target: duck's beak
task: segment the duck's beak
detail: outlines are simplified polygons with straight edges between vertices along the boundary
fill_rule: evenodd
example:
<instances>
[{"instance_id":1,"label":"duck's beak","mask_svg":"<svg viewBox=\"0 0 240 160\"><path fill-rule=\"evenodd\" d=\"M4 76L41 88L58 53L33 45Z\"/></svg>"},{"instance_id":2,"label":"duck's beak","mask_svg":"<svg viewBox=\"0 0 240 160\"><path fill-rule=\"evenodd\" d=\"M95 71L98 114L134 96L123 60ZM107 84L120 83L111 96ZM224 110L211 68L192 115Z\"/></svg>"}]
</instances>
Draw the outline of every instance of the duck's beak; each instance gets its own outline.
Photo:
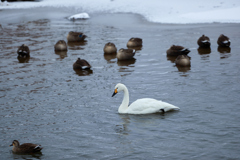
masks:
<instances>
[{"instance_id":1,"label":"duck's beak","mask_svg":"<svg viewBox=\"0 0 240 160\"><path fill-rule=\"evenodd\" d=\"M12 144L8 146L13 146L13 144Z\"/></svg>"},{"instance_id":2,"label":"duck's beak","mask_svg":"<svg viewBox=\"0 0 240 160\"><path fill-rule=\"evenodd\" d=\"M117 89L115 89L113 95L112 93L112 97L118 93Z\"/></svg>"}]
</instances>

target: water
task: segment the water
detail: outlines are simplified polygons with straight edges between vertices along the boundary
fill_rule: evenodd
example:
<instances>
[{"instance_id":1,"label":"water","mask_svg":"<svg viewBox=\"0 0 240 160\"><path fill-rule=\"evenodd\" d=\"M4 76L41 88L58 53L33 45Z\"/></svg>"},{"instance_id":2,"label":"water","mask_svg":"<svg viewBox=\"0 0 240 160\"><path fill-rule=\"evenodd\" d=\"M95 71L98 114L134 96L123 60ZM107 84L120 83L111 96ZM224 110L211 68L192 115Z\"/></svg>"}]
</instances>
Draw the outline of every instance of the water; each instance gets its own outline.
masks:
<instances>
[{"instance_id":1,"label":"water","mask_svg":"<svg viewBox=\"0 0 240 160\"><path fill-rule=\"evenodd\" d=\"M178 25L156 24L148 22L138 15L124 14L110 15L106 14L92 15L90 20L72 22L65 19L60 19L61 12L52 11L49 18L44 17L39 19L30 15L24 15L30 11L15 10L14 13L26 16L21 16L11 23L2 21L3 30L1 30L0 81L1 86L0 95L0 136L0 159L140 159L239 159L240 137L239 95L240 91L239 82L239 59L239 37L240 33L239 24L208 24ZM119 82L124 83L129 89L131 102L137 99L146 97L160 99L180 107L180 111L162 114L140 115L120 115L117 111L123 97L123 92L112 98L114 87ZM104 44L110 41L116 44L117 48L126 48L126 42L132 37L141 37L143 41L143 48L136 53L135 60L128 63L119 63L116 58L102 55ZM177 68L171 60L166 57L166 50L173 44L178 44L189 48L192 66L188 68ZM61 39L66 40L67 33L72 30L82 31L88 36L86 42L69 46L67 54L57 55L54 51L54 44ZM42 155L16 155L11 153L9 145L15 138L22 143L28 142L41 144L43 148ZM203 34L209 36L212 42L210 54L198 53L197 39ZM221 53L216 43L218 36L223 33L230 37L232 42L230 53ZM77 73L72 69L72 65L79 57L85 59L92 65L92 72ZM31 57L27 63L19 63L16 52L18 47L23 43L27 44L31 51ZM41 13L44 9L34 9L35 13Z\"/></svg>"}]
</instances>

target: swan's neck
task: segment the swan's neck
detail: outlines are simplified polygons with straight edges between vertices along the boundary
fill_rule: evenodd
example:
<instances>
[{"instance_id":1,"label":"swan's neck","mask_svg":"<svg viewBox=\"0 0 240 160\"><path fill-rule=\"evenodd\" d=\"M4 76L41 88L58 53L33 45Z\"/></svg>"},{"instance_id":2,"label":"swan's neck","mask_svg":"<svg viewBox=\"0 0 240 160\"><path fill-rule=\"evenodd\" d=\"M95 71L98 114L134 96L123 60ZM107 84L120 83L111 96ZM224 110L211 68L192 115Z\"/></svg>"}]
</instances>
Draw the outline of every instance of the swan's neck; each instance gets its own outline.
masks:
<instances>
[{"instance_id":1,"label":"swan's neck","mask_svg":"<svg viewBox=\"0 0 240 160\"><path fill-rule=\"evenodd\" d=\"M129 101L129 93L127 88L125 87L123 91L124 93L123 101L122 102L118 110L119 113L126 113L127 109L128 109Z\"/></svg>"}]
</instances>

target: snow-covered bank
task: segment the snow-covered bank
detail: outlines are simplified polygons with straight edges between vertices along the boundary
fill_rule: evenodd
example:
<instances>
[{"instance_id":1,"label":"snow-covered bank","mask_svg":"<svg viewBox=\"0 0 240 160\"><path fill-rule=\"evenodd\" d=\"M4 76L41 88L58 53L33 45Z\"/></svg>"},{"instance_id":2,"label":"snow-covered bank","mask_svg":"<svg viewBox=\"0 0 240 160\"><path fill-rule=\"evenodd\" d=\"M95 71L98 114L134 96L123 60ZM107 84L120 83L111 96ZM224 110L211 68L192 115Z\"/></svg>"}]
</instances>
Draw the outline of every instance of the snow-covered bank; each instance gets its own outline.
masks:
<instances>
[{"instance_id":1,"label":"snow-covered bank","mask_svg":"<svg viewBox=\"0 0 240 160\"><path fill-rule=\"evenodd\" d=\"M51 0L43 0L39 2L23 2L3 3L0 5L0 9L21 9L39 7L63 7L70 10L74 14L85 12L90 13L88 14L101 12L108 13L134 13L139 14L145 17L148 21L160 23L178 23L182 24L189 23L210 23L214 22L227 23L240 23L240 0L230 0L226 1L214 0L209 1L209 0L196 1L190 0L170 0L166 1L156 0L143 1L135 0L81 0L82 1L76 0L57 0L59 1Z\"/></svg>"}]
</instances>

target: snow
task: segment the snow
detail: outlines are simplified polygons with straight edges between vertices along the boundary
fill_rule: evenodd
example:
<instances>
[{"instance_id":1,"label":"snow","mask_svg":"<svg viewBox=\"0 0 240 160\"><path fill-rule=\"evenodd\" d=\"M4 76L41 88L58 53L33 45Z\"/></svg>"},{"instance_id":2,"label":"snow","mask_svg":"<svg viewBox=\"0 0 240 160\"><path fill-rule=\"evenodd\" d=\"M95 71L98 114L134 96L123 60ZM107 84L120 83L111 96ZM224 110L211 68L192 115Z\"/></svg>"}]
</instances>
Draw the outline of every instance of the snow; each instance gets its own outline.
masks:
<instances>
[{"instance_id":1,"label":"snow","mask_svg":"<svg viewBox=\"0 0 240 160\"><path fill-rule=\"evenodd\" d=\"M80 14L76 14L69 17L67 18L70 20L84 19L88 19L91 17L87 14L89 13L78 13Z\"/></svg>"},{"instance_id":2,"label":"snow","mask_svg":"<svg viewBox=\"0 0 240 160\"><path fill-rule=\"evenodd\" d=\"M43 0L38 2L17 2L1 3L0 9L22 9L38 7L54 7L58 8L63 7L68 10L72 12L72 14L76 14L84 12L89 14L98 13L133 13L141 15L149 21L153 22L162 23L178 23L182 24L193 23L212 23L216 22L223 23L240 23L240 0L203 0L199 1L187 0L170 0L166 1L156 0L141 1L137 0L78 0L57 0L59 1L51 0Z\"/></svg>"}]
</instances>

